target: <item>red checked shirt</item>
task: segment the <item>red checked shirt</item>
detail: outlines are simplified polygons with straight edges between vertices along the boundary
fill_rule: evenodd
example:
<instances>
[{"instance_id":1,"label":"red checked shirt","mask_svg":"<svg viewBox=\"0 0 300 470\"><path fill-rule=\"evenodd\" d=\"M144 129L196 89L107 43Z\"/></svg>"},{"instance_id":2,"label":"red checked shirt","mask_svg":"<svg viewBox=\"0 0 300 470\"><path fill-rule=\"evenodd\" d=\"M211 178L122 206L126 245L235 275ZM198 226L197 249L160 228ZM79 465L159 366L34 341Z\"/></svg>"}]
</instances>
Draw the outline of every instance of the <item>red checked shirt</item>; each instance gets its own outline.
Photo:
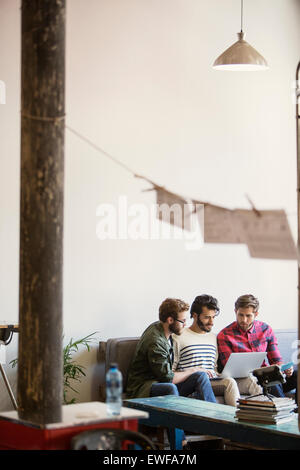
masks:
<instances>
[{"instance_id":1,"label":"red checked shirt","mask_svg":"<svg viewBox=\"0 0 300 470\"><path fill-rule=\"evenodd\" d=\"M236 321L230 324L219 333L217 337L218 345L219 363L223 369L229 357L232 352L267 352L267 357L270 364L273 364L282 362L282 358L278 349L278 343L271 327L265 323L255 320L251 328L246 332L241 329ZM262 366L266 366L265 360Z\"/></svg>"}]
</instances>

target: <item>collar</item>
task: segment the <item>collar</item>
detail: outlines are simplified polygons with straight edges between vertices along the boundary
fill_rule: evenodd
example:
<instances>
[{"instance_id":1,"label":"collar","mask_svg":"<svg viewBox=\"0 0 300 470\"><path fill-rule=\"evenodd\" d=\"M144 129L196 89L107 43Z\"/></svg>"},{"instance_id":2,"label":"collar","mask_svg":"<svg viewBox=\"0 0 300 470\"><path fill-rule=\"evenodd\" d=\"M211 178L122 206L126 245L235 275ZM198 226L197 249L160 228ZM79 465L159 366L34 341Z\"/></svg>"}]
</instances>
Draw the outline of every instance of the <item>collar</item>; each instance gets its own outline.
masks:
<instances>
[{"instance_id":1,"label":"collar","mask_svg":"<svg viewBox=\"0 0 300 470\"><path fill-rule=\"evenodd\" d=\"M243 334L252 334L256 332L256 330L255 325L256 321L255 319L250 329L249 328L246 332L240 328L237 321L236 322L236 326L237 330Z\"/></svg>"},{"instance_id":2,"label":"collar","mask_svg":"<svg viewBox=\"0 0 300 470\"><path fill-rule=\"evenodd\" d=\"M161 321L157 321L159 322L156 322L156 325L161 335L170 346L170 341L171 343L172 345L173 343L172 335L171 333L168 339L165 335L165 331ZM171 341L170 339L171 337Z\"/></svg>"}]
</instances>

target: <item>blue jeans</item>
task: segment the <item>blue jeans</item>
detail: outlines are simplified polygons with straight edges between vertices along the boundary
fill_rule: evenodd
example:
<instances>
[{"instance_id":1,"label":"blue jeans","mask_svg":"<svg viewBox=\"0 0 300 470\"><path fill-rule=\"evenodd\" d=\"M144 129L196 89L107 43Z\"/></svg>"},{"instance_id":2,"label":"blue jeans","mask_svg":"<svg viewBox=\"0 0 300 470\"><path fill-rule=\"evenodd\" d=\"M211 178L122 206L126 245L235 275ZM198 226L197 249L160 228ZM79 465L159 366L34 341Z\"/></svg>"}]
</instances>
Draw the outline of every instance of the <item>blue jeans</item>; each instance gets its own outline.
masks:
<instances>
[{"instance_id":1,"label":"blue jeans","mask_svg":"<svg viewBox=\"0 0 300 470\"><path fill-rule=\"evenodd\" d=\"M153 383L150 390L150 397L160 396L171 395L180 396L176 385L172 383ZM185 438L184 430L167 428L167 433L170 445L175 442L175 448L180 448L180 447Z\"/></svg>"},{"instance_id":2,"label":"blue jeans","mask_svg":"<svg viewBox=\"0 0 300 470\"><path fill-rule=\"evenodd\" d=\"M193 394L194 398L212 402L216 402L215 398L208 375L204 372L198 372L194 373L183 382L176 385L172 383L155 383L151 385L150 396L162 396L167 395L184 396L188 396ZM181 441L185 440L185 435L183 430L173 430L173 436L171 437L170 433L172 430L168 428L167 432L170 444L172 440L176 442L176 446L180 445Z\"/></svg>"},{"instance_id":3,"label":"blue jeans","mask_svg":"<svg viewBox=\"0 0 300 470\"><path fill-rule=\"evenodd\" d=\"M179 395L184 396L188 396L193 394L193 397L197 399L211 402L216 403L216 399L214 394L212 388L209 378L206 372L199 372L194 373L190 376L183 382L179 383L177 386L179 393Z\"/></svg>"},{"instance_id":4,"label":"blue jeans","mask_svg":"<svg viewBox=\"0 0 300 470\"><path fill-rule=\"evenodd\" d=\"M169 395L184 396L186 397L193 394L194 398L211 402L216 402L215 396L212 389L210 381L208 375L204 372L199 371L192 374L184 381L176 385L172 383L153 383L150 392L150 396L158 396Z\"/></svg>"},{"instance_id":5,"label":"blue jeans","mask_svg":"<svg viewBox=\"0 0 300 470\"><path fill-rule=\"evenodd\" d=\"M296 391L295 400L297 404L297 373L295 370L292 375L289 377L285 377L286 381L284 384L279 384L271 387L270 389L270 393L276 397L285 397L285 393L286 393L294 389L296 389Z\"/></svg>"}]
</instances>

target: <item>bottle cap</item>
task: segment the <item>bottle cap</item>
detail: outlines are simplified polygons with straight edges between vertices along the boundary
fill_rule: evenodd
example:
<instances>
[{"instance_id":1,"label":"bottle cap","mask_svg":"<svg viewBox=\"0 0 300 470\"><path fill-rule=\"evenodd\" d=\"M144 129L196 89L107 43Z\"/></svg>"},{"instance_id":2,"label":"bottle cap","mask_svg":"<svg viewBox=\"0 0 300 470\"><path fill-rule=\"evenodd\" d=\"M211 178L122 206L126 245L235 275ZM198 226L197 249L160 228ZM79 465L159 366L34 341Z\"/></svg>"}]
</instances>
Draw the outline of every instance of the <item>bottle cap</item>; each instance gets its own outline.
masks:
<instances>
[{"instance_id":1,"label":"bottle cap","mask_svg":"<svg viewBox=\"0 0 300 470\"><path fill-rule=\"evenodd\" d=\"M110 363L110 368L117 368L118 367L117 363Z\"/></svg>"}]
</instances>

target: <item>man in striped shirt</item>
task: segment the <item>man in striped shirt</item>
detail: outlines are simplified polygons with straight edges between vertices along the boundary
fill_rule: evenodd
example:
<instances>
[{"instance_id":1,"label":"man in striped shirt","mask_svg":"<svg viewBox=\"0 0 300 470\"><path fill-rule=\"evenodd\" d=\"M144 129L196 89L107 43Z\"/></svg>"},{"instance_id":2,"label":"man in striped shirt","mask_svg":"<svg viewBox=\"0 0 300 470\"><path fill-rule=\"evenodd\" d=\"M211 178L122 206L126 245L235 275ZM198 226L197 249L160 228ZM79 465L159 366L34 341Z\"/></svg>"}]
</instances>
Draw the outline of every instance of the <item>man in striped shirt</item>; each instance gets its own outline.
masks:
<instances>
[{"instance_id":1,"label":"man in striped shirt","mask_svg":"<svg viewBox=\"0 0 300 470\"><path fill-rule=\"evenodd\" d=\"M190 315L193 320L192 324L189 328L185 328L180 335L173 335L174 355L173 370L184 371L192 367L196 367L201 371L206 373L211 380L212 389L216 395L224 395L224 402L234 407L239 396L239 391L236 382L233 378L221 379L217 379L217 363L218 355L216 335L211 332L214 322L215 317L219 314L219 308L217 299L209 295L200 295L195 298L190 310Z\"/></svg>"}]
</instances>

